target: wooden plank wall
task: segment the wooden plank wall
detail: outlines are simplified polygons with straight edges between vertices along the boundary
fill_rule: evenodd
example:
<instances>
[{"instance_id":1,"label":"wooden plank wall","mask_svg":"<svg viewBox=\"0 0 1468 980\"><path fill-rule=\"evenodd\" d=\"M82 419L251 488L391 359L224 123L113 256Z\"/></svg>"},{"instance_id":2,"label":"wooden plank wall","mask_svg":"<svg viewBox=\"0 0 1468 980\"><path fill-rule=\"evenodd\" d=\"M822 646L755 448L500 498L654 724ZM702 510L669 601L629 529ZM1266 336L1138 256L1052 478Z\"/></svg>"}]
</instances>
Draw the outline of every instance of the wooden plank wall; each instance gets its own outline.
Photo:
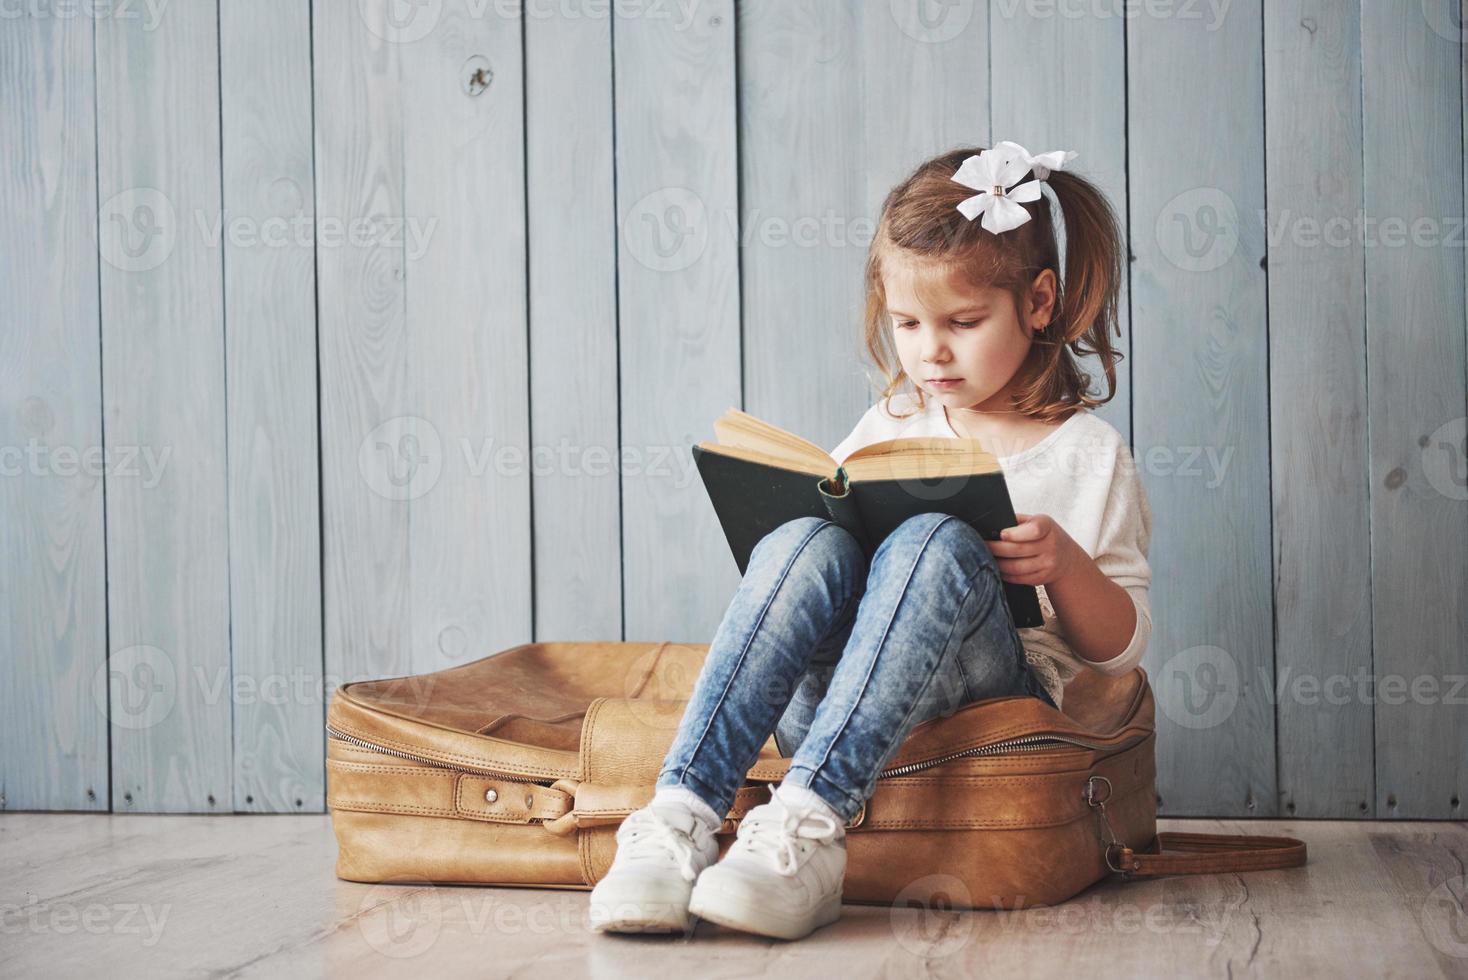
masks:
<instances>
[{"instance_id":1,"label":"wooden plank wall","mask_svg":"<svg viewBox=\"0 0 1468 980\"><path fill-rule=\"evenodd\" d=\"M112 808L117 811L231 812L235 776L232 689L223 251L220 244L221 172L219 25L213 5L172 6L152 24L142 17L100 17L96 27L97 164L103 435L107 449L136 447L144 464L136 477L108 473L105 479ZM146 461L156 456L158 476L152 477ZM30 22L9 20L7 31Z\"/></svg>"},{"instance_id":2,"label":"wooden plank wall","mask_svg":"<svg viewBox=\"0 0 1468 980\"><path fill-rule=\"evenodd\" d=\"M50 19L18 28L10 21L0 28L0 260L0 502L0 800L10 809L106 810L110 806L107 683L107 633L99 326L94 38L90 22Z\"/></svg>"},{"instance_id":3,"label":"wooden plank wall","mask_svg":"<svg viewBox=\"0 0 1468 980\"><path fill-rule=\"evenodd\" d=\"M437 670L531 639L708 639L738 579L686 451L733 405L833 446L874 398L876 376L860 352L861 269L881 198L926 155L1010 137L1037 151L1067 147L1109 196L1130 238L1116 397L1100 413L1131 440L1153 506L1154 634L1145 662L1158 693L1160 812L1171 815L1463 818L1468 746L1468 543L1463 0L1252 0L1138 9L1132 17L1052 4L734 0L592 9L487 4L233 0L83 16L55 0L0 19L0 464L0 808L293 813L322 809L321 729L326 693L344 679Z\"/></svg>"}]
</instances>

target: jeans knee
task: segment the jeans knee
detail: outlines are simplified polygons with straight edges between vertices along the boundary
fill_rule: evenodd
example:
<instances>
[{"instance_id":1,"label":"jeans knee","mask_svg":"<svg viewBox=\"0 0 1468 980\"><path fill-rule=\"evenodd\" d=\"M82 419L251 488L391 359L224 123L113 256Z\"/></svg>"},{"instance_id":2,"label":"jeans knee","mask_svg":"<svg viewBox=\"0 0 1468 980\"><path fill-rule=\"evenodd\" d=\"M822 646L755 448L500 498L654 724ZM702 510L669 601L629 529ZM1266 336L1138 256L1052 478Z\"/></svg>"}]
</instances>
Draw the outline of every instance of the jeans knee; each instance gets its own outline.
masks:
<instances>
[{"instance_id":1,"label":"jeans knee","mask_svg":"<svg viewBox=\"0 0 1468 980\"><path fill-rule=\"evenodd\" d=\"M993 554L980 534L964 520L947 514L932 512L916 515L906 520L893 531L883 546L906 551L917 551L922 555L951 556L967 567L996 565Z\"/></svg>"},{"instance_id":2,"label":"jeans knee","mask_svg":"<svg viewBox=\"0 0 1468 980\"><path fill-rule=\"evenodd\" d=\"M790 520L770 531L757 543L751 554L751 565L759 557L768 556L788 557L797 551L802 561L813 561L822 569L844 568L865 562L865 557L859 544L851 533L828 519L812 516L807 516Z\"/></svg>"}]
</instances>

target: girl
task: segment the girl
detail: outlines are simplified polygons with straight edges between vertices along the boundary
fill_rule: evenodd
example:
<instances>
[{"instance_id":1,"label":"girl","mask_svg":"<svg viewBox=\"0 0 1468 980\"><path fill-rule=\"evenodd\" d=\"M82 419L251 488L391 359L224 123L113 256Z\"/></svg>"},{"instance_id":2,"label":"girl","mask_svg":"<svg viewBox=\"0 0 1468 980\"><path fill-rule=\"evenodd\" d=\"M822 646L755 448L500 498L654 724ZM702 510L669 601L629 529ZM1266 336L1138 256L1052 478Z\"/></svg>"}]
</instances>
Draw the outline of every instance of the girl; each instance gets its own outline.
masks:
<instances>
[{"instance_id":1,"label":"girl","mask_svg":"<svg viewBox=\"0 0 1468 980\"><path fill-rule=\"evenodd\" d=\"M831 454L840 461L860 446L902 436L976 437L1001 461L1019 522L990 543L959 519L933 512L909 519L881 543L869 563L852 535L829 520L801 517L761 539L711 645L649 803L619 826L614 864L590 894L591 925L596 931L685 931L694 916L762 935L793 940L839 918L846 859L845 829L860 813L882 770L915 725L975 700L1032 695L1059 709L1065 683L1084 668L1120 675L1138 664L1150 636L1150 509L1124 438L1091 410L1115 396L1115 317L1124 249L1112 209L1091 181L1060 170L1074 153L1033 156L1013 142L989 149L959 149L928 160L885 199L866 265L865 347L888 382L879 399ZM791 766L769 801L748 811L722 861L714 834L769 735ZM1044 626L1017 632L1002 594L1001 581L1039 585ZM1074 355L1099 354L1108 390L1094 398ZM1067 242L1063 279L1054 218L1040 192L1042 181L1052 188Z\"/></svg>"}]
</instances>

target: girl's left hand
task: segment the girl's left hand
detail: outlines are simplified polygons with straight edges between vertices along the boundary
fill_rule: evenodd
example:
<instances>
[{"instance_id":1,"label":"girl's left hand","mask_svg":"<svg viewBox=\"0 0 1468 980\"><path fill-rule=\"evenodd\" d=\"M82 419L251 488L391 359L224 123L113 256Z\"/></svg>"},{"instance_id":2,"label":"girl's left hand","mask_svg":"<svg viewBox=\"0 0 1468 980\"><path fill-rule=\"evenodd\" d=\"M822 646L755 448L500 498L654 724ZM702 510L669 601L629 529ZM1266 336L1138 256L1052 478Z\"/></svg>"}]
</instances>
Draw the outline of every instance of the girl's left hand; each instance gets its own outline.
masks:
<instances>
[{"instance_id":1,"label":"girl's left hand","mask_svg":"<svg viewBox=\"0 0 1468 980\"><path fill-rule=\"evenodd\" d=\"M1064 577L1075 565L1084 552L1058 523L1046 514L1015 514L1020 523L1002 531L1000 540L986 542L995 557L1003 581L1026 585L1045 585Z\"/></svg>"}]
</instances>

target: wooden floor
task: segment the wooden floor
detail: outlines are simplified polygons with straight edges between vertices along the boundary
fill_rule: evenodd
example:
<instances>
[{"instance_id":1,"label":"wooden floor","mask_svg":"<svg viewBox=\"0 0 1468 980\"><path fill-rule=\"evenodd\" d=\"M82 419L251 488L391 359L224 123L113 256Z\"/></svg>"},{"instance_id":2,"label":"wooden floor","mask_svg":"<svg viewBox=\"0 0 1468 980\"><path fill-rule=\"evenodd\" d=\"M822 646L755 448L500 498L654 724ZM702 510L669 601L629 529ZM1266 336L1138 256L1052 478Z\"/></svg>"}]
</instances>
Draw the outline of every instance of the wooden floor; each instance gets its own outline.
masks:
<instances>
[{"instance_id":1,"label":"wooden floor","mask_svg":"<svg viewBox=\"0 0 1468 980\"><path fill-rule=\"evenodd\" d=\"M113 816L23 813L0 815L0 976L51 977L371 977L643 976L1009 976L1164 977L1199 976L1468 977L1468 827L1456 823L1162 820L1161 829L1282 834L1306 839L1311 851L1308 867L1280 871L1103 883L1057 909L967 912L848 906L842 920L797 943L774 942L701 922L691 937L600 935L586 929L586 892L511 888L373 886L339 881L333 875L335 848L327 816Z\"/></svg>"}]
</instances>

